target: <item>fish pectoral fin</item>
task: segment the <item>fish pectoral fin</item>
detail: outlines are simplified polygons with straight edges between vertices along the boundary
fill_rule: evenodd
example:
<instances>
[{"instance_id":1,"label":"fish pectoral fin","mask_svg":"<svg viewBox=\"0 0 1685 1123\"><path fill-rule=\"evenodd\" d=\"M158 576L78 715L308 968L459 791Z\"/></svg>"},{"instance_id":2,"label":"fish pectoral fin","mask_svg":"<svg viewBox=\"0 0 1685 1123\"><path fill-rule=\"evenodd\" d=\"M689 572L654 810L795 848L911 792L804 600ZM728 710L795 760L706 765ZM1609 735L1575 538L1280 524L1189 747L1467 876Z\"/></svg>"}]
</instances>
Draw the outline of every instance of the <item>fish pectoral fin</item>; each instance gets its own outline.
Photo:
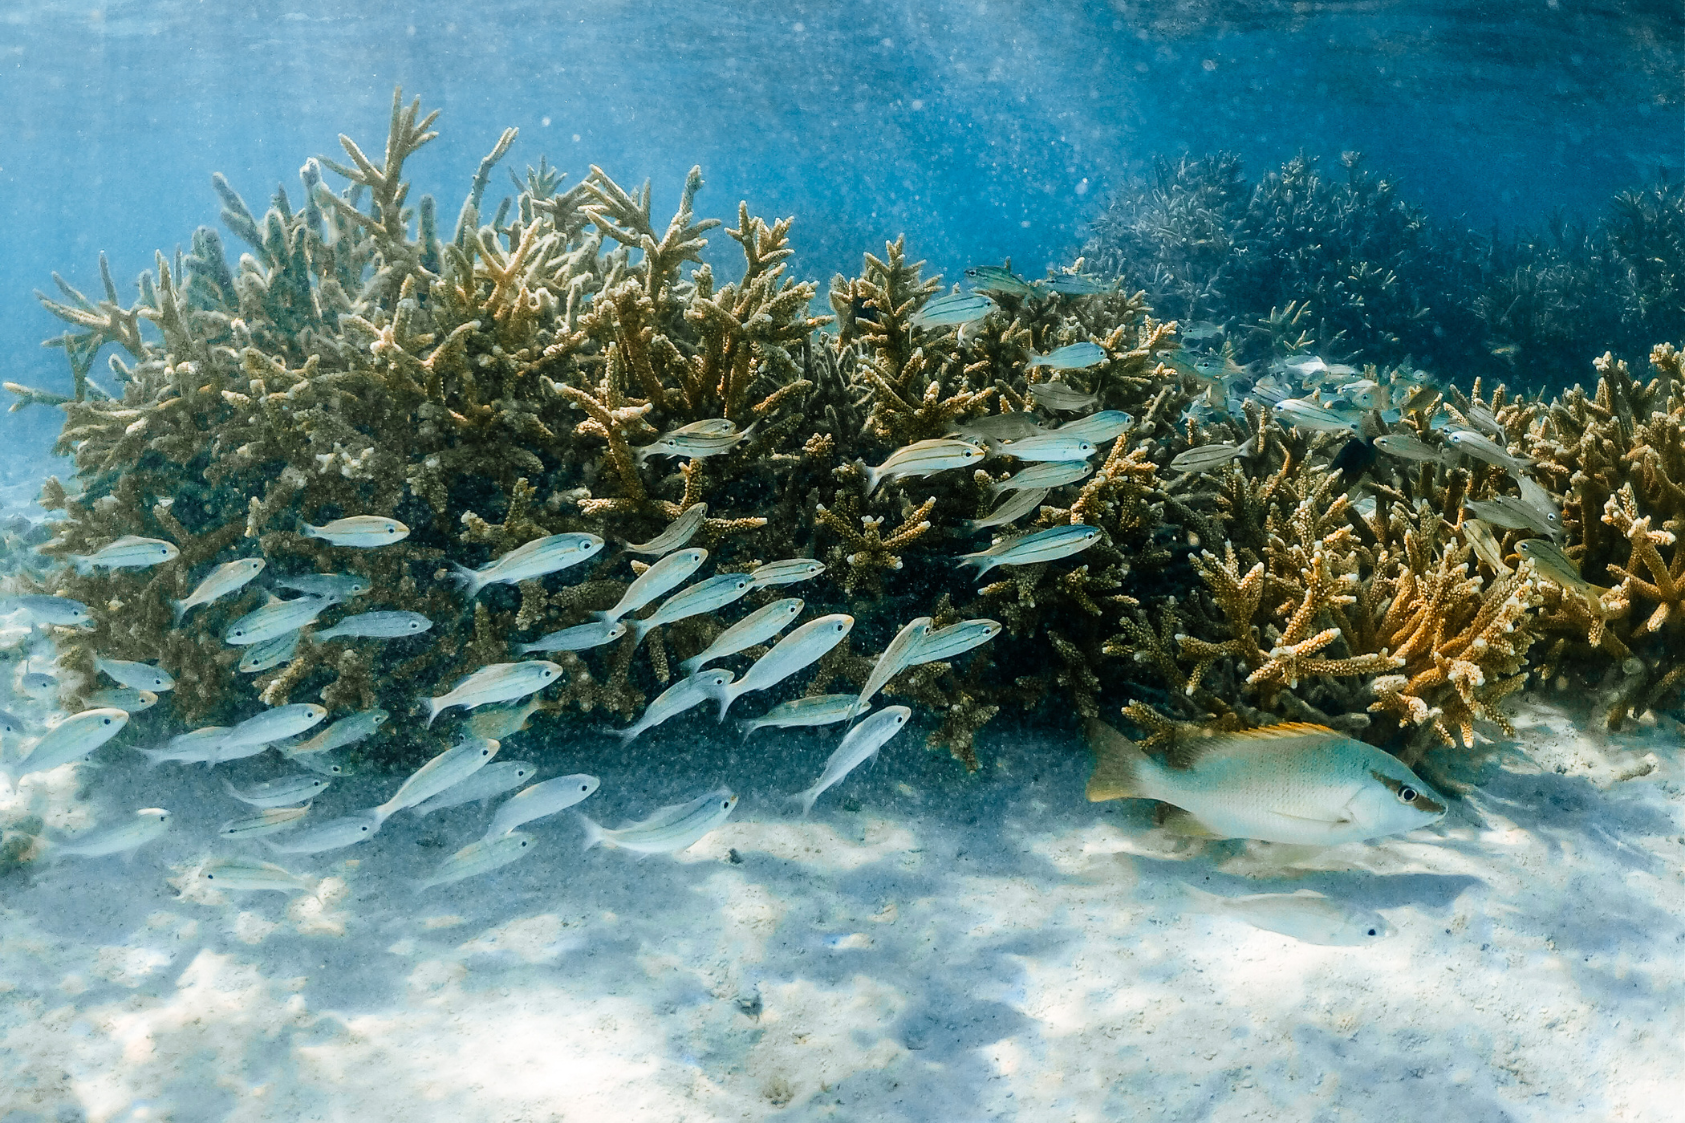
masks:
<instances>
[{"instance_id":1,"label":"fish pectoral fin","mask_svg":"<svg viewBox=\"0 0 1685 1123\"><path fill-rule=\"evenodd\" d=\"M1169 833L1181 837L1211 839L1222 837L1207 826L1192 813L1182 808L1167 804L1160 804L1155 817L1157 826Z\"/></svg>"}]
</instances>

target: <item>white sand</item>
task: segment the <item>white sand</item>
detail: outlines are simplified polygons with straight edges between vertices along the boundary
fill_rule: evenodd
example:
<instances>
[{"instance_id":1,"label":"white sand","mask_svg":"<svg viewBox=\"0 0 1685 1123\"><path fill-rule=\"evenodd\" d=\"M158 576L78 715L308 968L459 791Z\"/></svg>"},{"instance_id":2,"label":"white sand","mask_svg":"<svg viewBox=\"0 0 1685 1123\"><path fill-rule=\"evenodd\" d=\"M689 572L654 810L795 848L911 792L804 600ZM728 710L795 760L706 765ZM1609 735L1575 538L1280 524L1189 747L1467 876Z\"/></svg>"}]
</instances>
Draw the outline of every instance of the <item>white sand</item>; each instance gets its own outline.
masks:
<instances>
[{"instance_id":1,"label":"white sand","mask_svg":"<svg viewBox=\"0 0 1685 1123\"><path fill-rule=\"evenodd\" d=\"M1236 844L1197 847L1153 831L1146 805L1084 803L1085 753L999 735L982 746L987 772L970 780L909 736L822 798L811 821L792 819L783 798L818 775L831 740L761 732L744 748L697 749L710 726L693 714L620 751L601 738L570 748L520 734L503 755L542 763L541 776L592 770L604 785L581 809L615 822L726 780L745 796L734 820L676 860L578 849L581 832L571 813L532 825L540 850L494 875L414 895L407 883L481 830L490 812L466 806L419 821L401 814L369 845L280 863L325 878L315 896L209 893L189 875L206 856L240 850L208 841L217 823L241 811L204 768L138 768L136 754L103 749L79 804L73 767L0 790L0 821L34 809L59 827L153 803L176 811L175 830L133 859L70 860L0 879L0 1120L440 1120L1070 1120L1659 1121L1685 1118L1685 812L1672 722L1601 748L1543 704L1523 703L1521 745L1434 831L1330 852L1287 874ZM1397 933L1367 948L1316 947L1226 918L1186 912L1178 879L1224 894L1310 888L1382 911ZM327 818L385 797L397 777L339 782L312 813ZM282 771L262 758L220 770L244 782Z\"/></svg>"}]
</instances>

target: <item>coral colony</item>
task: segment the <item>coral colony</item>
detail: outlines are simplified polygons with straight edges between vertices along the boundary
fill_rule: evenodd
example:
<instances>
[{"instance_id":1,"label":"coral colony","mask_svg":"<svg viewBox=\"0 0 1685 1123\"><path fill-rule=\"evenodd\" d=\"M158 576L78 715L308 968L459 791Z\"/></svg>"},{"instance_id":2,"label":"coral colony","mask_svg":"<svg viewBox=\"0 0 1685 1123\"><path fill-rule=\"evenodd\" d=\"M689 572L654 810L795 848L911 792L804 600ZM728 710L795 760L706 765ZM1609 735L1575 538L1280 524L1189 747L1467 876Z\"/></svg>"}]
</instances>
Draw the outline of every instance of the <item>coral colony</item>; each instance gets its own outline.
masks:
<instances>
[{"instance_id":1,"label":"coral colony","mask_svg":"<svg viewBox=\"0 0 1685 1123\"><path fill-rule=\"evenodd\" d=\"M1293 292L1267 293L1221 245L1194 253L1196 218L1296 200L1295 223L1334 191L1295 163L1253 192L1232 168L1166 168L1155 206L1182 241L1144 274L1140 215L1113 211L1076 267L1029 281L998 265L969 270L965 288L925 275L899 240L829 287L830 316L811 313L818 286L786 276L790 219L768 222L738 207L739 268L723 279L700 256L717 221L694 216L701 175L692 170L669 221L597 168L573 187L542 162L493 210L485 199L511 129L475 173L453 230L442 230L433 198L409 199L404 164L431 139L435 116L397 98L383 155L341 138L347 162L313 158L260 217L218 176L223 222L247 247L234 265L211 228L140 277L138 299L126 304L104 263L98 299L59 281L72 397L7 384L20 401L60 407L76 483L47 482L41 502L64 516L39 552L72 564L14 575L38 625L55 630L67 708L98 708L102 667L147 663L174 678L157 706L176 726L219 728L223 753L253 721L321 720L298 759L341 749L413 769L459 732L488 739L532 715L587 735L611 720L630 738L667 719L712 724L729 707L745 726L861 722L873 695L900 705L971 768L977 731L1001 710L1123 715L1150 754L1191 736L1299 722L1343 732L1418 765L1434 750L1473 750L1478 725L1507 728L1501 704L1524 684L1591 683L1609 726L1680 696L1685 605L1685 375L1673 346L1655 345L1646 382L1609 354L1597 361L1598 386L1546 400L1432 379L1403 353L1429 320L1424 240L1385 185L1351 172L1348 256L1393 243L1394 274L1296 260ZM1662 186L1629 209L1678 210L1678 191ZM729 813L732 796L696 803L698 825ZM1497 351L1518 310L1490 319ZM380 816L316 829L367 833Z\"/></svg>"}]
</instances>

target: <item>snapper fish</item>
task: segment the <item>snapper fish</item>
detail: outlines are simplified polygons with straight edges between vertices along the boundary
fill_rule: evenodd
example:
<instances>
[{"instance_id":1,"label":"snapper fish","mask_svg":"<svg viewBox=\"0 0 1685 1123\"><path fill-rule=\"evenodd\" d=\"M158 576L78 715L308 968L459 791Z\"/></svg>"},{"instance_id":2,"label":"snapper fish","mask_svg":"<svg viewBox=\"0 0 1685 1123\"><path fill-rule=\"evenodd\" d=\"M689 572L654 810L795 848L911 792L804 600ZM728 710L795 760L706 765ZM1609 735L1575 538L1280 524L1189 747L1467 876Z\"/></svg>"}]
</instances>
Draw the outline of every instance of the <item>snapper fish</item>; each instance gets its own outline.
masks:
<instances>
[{"instance_id":1,"label":"snapper fish","mask_svg":"<svg viewBox=\"0 0 1685 1123\"><path fill-rule=\"evenodd\" d=\"M734 602L748 593L754 586L753 578L746 573L716 575L676 593L661 604L650 617L628 621L628 626L635 646L651 629L703 614L713 612Z\"/></svg>"},{"instance_id":2,"label":"snapper fish","mask_svg":"<svg viewBox=\"0 0 1685 1123\"><path fill-rule=\"evenodd\" d=\"M215 888L236 891L277 891L286 893L311 891L313 883L309 878L294 874L277 865L248 858L239 857L209 861L199 871L204 882Z\"/></svg>"},{"instance_id":3,"label":"snapper fish","mask_svg":"<svg viewBox=\"0 0 1685 1123\"><path fill-rule=\"evenodd\" d=\"M305 854L323 852L369 841L380 830L383 820L371 810L357 813L325 822L307 830L292 834L283 842L264 840L265 845L276 852Z\"/></svg>"},{"instance_id":4,"label":"snapper fish","mask_svg":"<svg viewBox=\"0 0 1685 1123\"><path fill-rule=\"evenodd\" d=\"M924 329L966 325L981 320L997 308L995 302L982 293L950 293L934 297L925 303L909 320L910 327Z\"/></svg>"},{"instance_id":5,"label":"snapper fish","mask_svg":"<svg viewBox=\"0 0 1685 1123\"><path fill-rule=\"evenodd\" d=\"M900 671L911 665L910 660L919 645L932 630L932 617L924 616L911 620L900 629L876 660L850 714L850 720L870 703L872 697Z\"/></svg>"},{"instance_id":6,"label":"snapper fish","mask_svg":"<svg viewBox=\"0 0 1685 1123\"><path fill-rule=\"evenodd\" d=\"M1056 527L1003 541L983 551L962 555L960 565L976 565L979 579L995 567L1027 565L1063 559L1088 548L1100 541L1103 535L1100 528L1083 524L1073 524Z\"/></svg>"},{"instance_id":7,"label":"snapper fish","mask_svg":"<svg viewBox=\"0 0 1685 1123\"><path fill-rule=\"evenodd\" d=\"M265 808L257 814L223 822L216 833L219 838L233 839L260 837L292 829L297 826L310 809L309 803L301 806Z\"/></svg>"},{"instance_id":8,"label":"snapper fish","mask_svg":"<svg viewBox=\"0 0 1685 1123\"><path fill-rule=\"evenodd\" d=\"M5 602L8 612L22 611L34 624L79 627L91 622L91 613L85 604L68 598L42 594L28 594L9 598Z\"/></svg>"},{"instance_id":9,"label":"snapper fish","mask_svg":"<svg viewBox=\"0 0 1685 1123\"><path fill-rule=\"evenodd\" d=\"M175 625L179 625L186 615L192 608L213 602L242 588L262 572L266 564L264 558L247 558L228 562L219 566L204 578L185 598L170 601Z\"/></svg>"},{"instance_id":10,"label":"snapper fish","mask_svg":"<svg viewBox=\"0 0 1685 1123\"><path fill-rule=\"evenodd\" d=\"M371 587L370 579L358 575L313 573L274 578L274 584L278 587L336 601L343 601L367 593Z\"/></svg>"},{"instance_id":11,"label":"snapper fish","mask_svg":"<svg viewBox=\"0 0 1685 1123\"><path fill-rule=\"evenodd\" d=\"M995 452L1027 462L1053 462L1064 463L1081 462L1096 453L1096 447L1091 441L1056 430L1009 442L997 442L992 446Z\"/></svg>"},{"instance_id":12,"label":"snapper fish","mask_svg":"<svg viewBox=\"0 0 1685 1123\"><path fill-rule=\"evenodd\" d=\"M1063 461L1049 461L1033 463L1010 476L992 485L991 492L996 495L1016 489L1049 489L1082 480L1094 472L1093 466L1085 460L1073 459Z\"/></svg>"},{"instance_id":13,"label":"snapper fish","mask_svg":"<svg viewBox=\"0 0 1685 1123\"><path fill-rule=\"evenodd\" d=\"M651 701L635 723L623 730L608 729L604 731L617 737L623 747L646 731L705 702L731 683L735 673L729 670L698 671L675 683Z\"/></svg>"},{"instance_id":14,"label":"snapper fish","mask_svg":"<svg viewBox=\"0 0 1685 1123\"><path fill-rule=\"evenodd\" d=\"M1523 474L1513 477L1520 492L1521 500L1539 514L1552 529L1552 534L1562 531L1561 510L1552 493L1531 477Z\"/></svg>"},{"instance_id":15,"label":"snapper fish","mask_svg":"<svg viewBox=\"0 0 1685 1123\"><path fill-rule=\"evenodd\" d=\"M123 710L131 714L144 711L157 703L159 697L154 691L140 690L128 687L100 690L88 695L83 701L88 708L114 708Z\"/></svg>"},{"instance_id":16,"label":"snapper fish","mask_svg":"<svg viewBox=\"0 0 1685 1123\"><path fill-rule=\"evenodd\" d=\"M259 808L283 807L311 800L326 790L332 780L317 775L295 774L239 788L225 778L223 783L225 790L235 799Z\"/></svg>"},{"instance_id":17,"label":"snapper fish","mask_svg":"<svg viewBox=\"0 0 1685 1123\"><path fill-rule=\"evenodd\" d=\"M640 543L626 543L624 547L628 552L661 555L681 547L691 539L704 524L708 510L708 503L700 502L687 508L664 530L646 542Z\"/></svg>"},{"instance_id":18,"label":"snapper fish","mask_svg":"<svg viewBox=\"0 0 1685 1123\"><path fill-rule=\"evenodd\" d=\"M327 715L326 707L311 703L295 703L272 708L240 722L229 729L222 739L221 747L224 752L248 747L265 746L297 735L319 724ZM218 759L234 759L223 754Z\"/></svg>"},{"instance_id":19,"label":"snapper fish","mask_svg":"<svg viewBox=\"0 0 1685 1123\"><path fill-rule=\"evenodd\" d=\"M1038 406L1052 412L1076 412L1092 408L1099 400L1099 393L1085 393L1066 383L1049 381L1051 382L1030 384L1029 393Z\"/></svg>"},{"instance_id":20,"label":"snapper fish","mask_svg":"<svg viewBox=\"0 0 1685 1123\"><path fill-rule=\"evenodd\" d=\"M230 731L229 727L212 726L173 736L159 748L137 750L147 757L152 767L165 762L192 763L212 763L217 760L223 736Z\"/></svg>"},{"instance_id":21,"label":"snapper fish","mask_svg":"<svg viewBox=\"0 0 1685 1123\"><path fill-rule=\"evenodd\" d=\"M708 550L699 548L691 548L662 557L634 579L618 602L610 610L593 612L593 616L605 623L617 621L622 617L639 610L649 603L680 585L698 569L708 557Z\"/></svg>"},{"instance_id":22,"label":"snapper fish","mask_svg":"<svg viewBox=\"0 0 1685 1123\"><path fill-rule=\"evenodd\" d=\"M420 634L432 628L432 621L422 614L408 611L376 611L348 616L313 636L318 643L340 638L396 638Z\"/></svg>"},{"instance_id":23,"label":"snapper fish","mask_svg":"<svg viewBox=\"0 0 1685 1123\"><path fill-rule=\"evenodd\" d=\"M426 723L429 727L441 712L453 707L471 709L487 704L514 700L542 690L558 679L563 671L559 665L546 661L523 661L487 665L465 676L447 693L427 700L428 715Z\"/></svg>"},{"instance_id":24,"label":"snapper fish","mask_svg":"<svg viewBox=\"0 0 1685 1123\"><path fill-rule=\"evenodd\" d=\"M1107 357L1103 348L1093 342L1082 341L1060 347L1045 355L1034 355L1026 362L1026 369L1044 367L1054 370L1074 370L1085 369L1104 361ZM1031 384L1030 391L1040 399L1039 391L1045 387L1064 384L1051 383ZM1091 404L1095 399L1095 395L1084 395L1065 385L1065 388L1088 400L1083 404ZM1083 408L1080 406L1059 406L1051 408Z\"/></svg>"},{"instance_id":25,"label":"snapper fish","mask_svg":"<svg viewBox=\"0 0 1685 1123\"><path fill-rule=\"evenodd\" d=\"M30 774L47 771L62 765L82 760L121 732L129 720L129 714L120 708L93 708L68 716L41 735L21 760L0 769L15 781Z\"/></svg>"},{"instance_id":26,"label":"snapper fish","mask_svg":"<svg viewBox=\"0 0 1685 1123\"><path fill-rule=\"evenodd\" d=\"M685 803L663 807L644 820L616 829L607 829L584 815L579 815L586 830L585 850L601 845L645 854L675 853L686 849L725 822L737 805L739 798L728 789L720 788Z\"/></svg>"},{"instance_id":27,"label":"snapper fish","mask_svg":"<svg viewBox=\"0 0 1685 1123\"><path fill-rule=\"evenodd\" d=\"M811 621L795 629L759 658L738 681L720 685L714 690L719 702L718 720L722 722L735 699L745 693L767 689L817 661L845 638L854 625L854 618L847 614L830 614Z\"/></svg>"},{"instance_id":28,"label":"snapper fish","mask_svg":"<svg viewBox=\"0 0 1685 1123\"><path fill-rule=\"evenodd\" d=\"M1558 535L1560 519L1554 527L1541 513L1520 499L1510 496L1497 496L1488 500L1464 499L1464 505L1481 519L1503 528L1525 530L1551 537Z\"/></svg>"},{"instance_id":29,"label":"snapper fish","mask_svg":"<svg viewBox=\"0 0 1685 1123\"><path fill-rule=\"evenodd\" d=\"M280 746L284 754L293 759L343 748L369 737L389 719L389 712L379 707L348 715L335 721L306 741Z\"/></svg>"},{"instance_id":30,"label":"snapper fish","mask_svg":"<svg viewBox=\"0 0 1685 1123\"><path fill-rule=\"evenodd\" d=\"M974 443L985 443L992 441L1019 439L1048 431L1029 414L1022 412L1010 412L976 418L959 424L952 431Z\"/></svg>"},{"instance_id":31,"label":"snapper fish","mask_svg":"<svg viewBox=\"0 0 1685 1123\"><path fill-rule=\"evenodd\" d=\"M484 566L475 570L450 562L451 578L461 583L467 599L471 600L486 586L494 584L514 584L538 578L581 563L598 553L604 547L604 540L593 533L564 533L536 539L506 553Z\"/></svg>"},{"instance_id":32,"label":"snapper fish","mask_svg":"<svg viewBox=\"0 0 1685 1123\"><path fill-rule=\"evenodd\" d=\"M1010 524L1027 514L1037 510L1049 493L1049 489L1044 487L1010 491L1007 496L986 514L978 518L964 521L961 525L968 531L973 531Z\"/></svg>"},{"instance_id":33,"label":"snapper fish","mask_svg":"<svg viewBox=\"0 0 1685 1123\"><path fill-rule=\"evenodd\" d=\"M1085 417L1064 423L1054 431L1059 434L1091 442L1097 445L1113 440L1128 430L1134 420L1131 414L1118 410L1105 410Z\"/></svg>"},{"instance_id":34,"label":"snapper fish","mask_svg":"<svg viewBox=\"0 0 1685 1123\"><path fill-rule=\"evenodd\" d=\"M499 761L483 767L464 780L414 806L416 817L425 817L434 812L473 802L483 802L519 787L535 774L535 765L525 761Z\"/></svg>"},{"instance_id":35,"label":"snapper fish","mask_svg":"<svg viewBox=\"0 0 1685 1123\"><path fill-rule=\"evenodd\" d=\"M531 642L515 644L515 650L522 654L587 650L610 643L626 634L627 626L623 620L595 621L548 633Z\"/></svg>"},{"instance_id":36,"label":"snapper fish","mask_svg":"<svg viewBox=\"0 0 1685 1123\"><path fill-rule=\"evenodd\" d=\"M1228 464L1234 460L1249 454L1251 439L1239 446L1231 441L1218 442L1191 447L1174 457L1168 464L1171 469L1192 474L1200 474Z\"/></svg>"},{"instance_id":37,"label":"snapper fish","mask_svg":"<svg viewBox=\"0 0 1685 1123\"><path fill-rule=\"evenodd\" d=\"M971 280L973 292L1021 297L1034 295L1037 290L1034 283L1026 282L1012 273L1009 266L988 265L967 268L964 275Z\"/></svg>"},{"instance_id":38,"label":"snapper fish","mask_svg":"<svg viewBox=\"0 0 1685 1123\"><path fill-rule=\"evenodd\" d=\"M1355 404L1366 409L1387 409L1390 403L1389 399L1388 388L1372 379L1361 379L1338 386L1339 392Z\"/></svg>"},{"instance_id":39,"label":"snapper fish","mask_svg":"<svg viewBox=\"0 0 1685 1123\"><path fill-rule=\"evenodd\" d=\"M483 707L471 714L465 722L465 729L471 736L482 739L502 741L526 728L529 718L545 704L536 693L522 701Z\"/></svg>"},{"instance_id":40,"label":"snapper fish","mask_svg":"<svg viewBox=\"0 0 1685 1123\"><path fill-rule=\"evenodd\" d=\"M1582 576L1577 565L1556 545L1543 539L1525 539L1516 544L1516 550L1522 557L1533 561L1537 572L1563 588L1574 591L1584 598L1598 615L1606 617L1614 613L1604 603L1604 598L1614 591L1610 588L1591 583Z\"/></svg>"},{"instance_id":41,"label":"snapper fish","mask_svg":"<svg viewBox=\"0 0 1685 1123\"><path fill-rule=\"evenodd\" d=\"M1462 520L1460 525L1465 538L1477 556L1498 575L1507 576L1513 572L1505 562L1502 548L1488 526L1477 518Z\"/></svg>"},{"instance_id":42,"label":"snapper fish","mask_svg":"<svg viewBox=\"0 0 1685 1123\"><path fill-rule=\"evenodd\" d=\"M1478 433L1464 429L1453 429L1447 435L1447 440L1457 451L1483 462L1518 473L1535 463L1530 457L1511 455L1505 447Z\"/></svg>"},{"instance_id":43,"label":"snapper fish","mask_svg":"<svg viewBox=\"0 0 1685 1123\"><path fill-rule=\"evenodd\" d=\"M766 642L794 622L804 608L805 602L799 598L783 598L758 609L721 633L700 653L681 662L679 667L687 675L692 674L709 662Z\"/></svg>"},{"instance_id":44,"label":"snapper fish","mask_svg":"<svg viewBox=\"0 0 1685 1123\"><path fill-rule=\"evenodd\" d=\"M848 731L828 760L822 773L814 785L790 797L802 803L802 816L807 816L820 794L841 780L860 764L875 759L882 746L895 736L910 720L911 710L905 706L890 706L869 715Z\"/></svg>"},{"instance_id":45,"label":"snapper fish","mask_svg":"<svg viewBox=\"0 0 1685 1123\"><path fill-rule=\"evenodd\" d=\"M756 588L762 588L802 582L815 578L825 571L825 563L813 559L797 558L765 563L750 572Z\"/></svg>"},{"instance_id":46,"label":"snapper fish","mask_svg":"<svg viewBox=\"0 0 1685 1123\"><path fill-rule=\"evenodd\" d=\"M654 456L673 456L695 460L726 453L751 437L757 427L758 422L739 432L708 432L676 430L662 435L653 442L632 450L639 464Z\"/></svg>"},{"instance_id":47,"label":"snapper fish","mask_svg":"<svg viewBox=\"0 0 1685 1123\"><path fill-rule=\"evenodd\" d=\"M1450 466L1455 464L1457 457L1454 452L1430 445L1413 436L1403 433L1388 433L1376 437L1372 443L1375 448L1391 456L1410 461L1436 463Z\"/></svg>"},{"instance_id":48,"label":"snapper fish","mask_svg":"<svg viewBox=\"0 0 1685 1123\"><path fill-rule=\"evenodd\" d=\"M858 696L851 693L810 696L783 703L757 718L737 720L736 726L744 737L761 728L816 727L848 721Z\"/></svg>"},{"instance_id":49,"label":"snapper fish","mask_svg":"<svg viewBox=\"0 0 1685 1123\"><path fill-rule=\"evenodd\" d=\"M500 805L486 833L487 838L505 834L528 822L551 815L580 803L599 789L600 781L596 777L585 774L573 774L534 784L511 797Z\"/></svg>"},{"instance_id":50,"label":"snapper fish","mask_svg":"<svg viewBox=\"0 0 1685 1123\"><path fill-rule=\"evenodd\" d=\"M1275 414L1291 427L1328 432L1345 432L1360 433L1360 427L1357 423L1321 405L1300 398L1286 398L1274 405Z\"/></svg>"},{"instance_id":51,"label":"snapper fish","mask_svg":"<svg viewBox=\"0 0 1685 1123\"><path fill-rule=\"evenodd\" d=\"M1223 334L1225 330L1225 326L1209 321L1192 321L1185 327L1178 325L1178 334L1184 339L1195 342L1202 342Z\"/></svg>"},{"instance_id":52,"label":"snapper fish","mask_svg":"<svg viewBox=\"0 0 1685 1123\"><path fill-rule=\"evenodd\" d=\"M872 467L861 464L867 483L866 495L871 496L882 482L904 476L921 477L956 468L966 467L980 463L987 454L984 448L962 441L950 439L927 439L898 449L880 465Z\"/></svg>"},{"instance_id":53,"label":"snapper fish","mask_svg":"<svg viewBox=\"0 0 1685 1123\"><path fill-rule=\"evenodd\" d=\"M465 846L443 861L431 876L415 883L417 892L440 885L451 883L489 872L522 858L533 851L537 841L530 835L516 830L499 836L484 838Z\"/></svg>"},{"instance_id":54,"label":"snapper fish","mask_svg":"<svg viewBox=\"0 0 1685 1123\"><path fill-rule=\"evenodd\" d=\"M1001 623L991 619L979 618L961 621L946 627L930 631L921 638L906 663L908 667L953 659L991 640L1003 630Z\"/></svg>"},{"instance_id":55,"label":"snapper fish","mask_svg":"<svg viewBox=\"0 0 1685 1123\"><path fill-rule=\"evenodd\" d=\"M324 611L336 602L330 598L309 595L290 600L274 600L236 620L223 635L229 645L246 646L257 644L280 637L310 624Z\"/></svg>"},{"instance_id":56,"label":"snapper fish","mask_svg":"<svg viewBox=\"0 0 1685 1123\"><path fill-rule=\"evenodd\" d=\"M309 538L322 539L336 546L355 548L375 548L399 542L408 536L410 528L397 520L385 517L364 515L338 519L319 526L301 522L300 533Z\"/></svg>"},{"instance_id":57,"label":"snapper fish","mask_svg":"<svg viewBox=\"0 0 1685 1123\"><path fill-rule=\"evenodd\" d=\"M171 814L167 809L152 807L137 810L129 820L108 828L92 830L53 847L58 854L84 857L100 857L114 854L131 852L161 836L169 829Z\"/></svg>"},{"instance_id":58,"label":"snapper fish","mask_svg":"<svg viewBox=\"0 0 1685 1123\"><path fill-rule=\"evenodd\" d=\"M1313 891L1301 890L1291 893L1250 894L1225 898L1184 884L1183 891L1197 911L1237 919L1256 928L1287 936L1304 943L1326 946L1359 946L1373 943L1393 934L1394 928L1382 917L1373 911L1341 904Z\"/></svg>"},{"instance_id":59,"label":"snapper fish","mask_svg":"<svg viewBox=\"0 0 1685 1123\"><path fill-rule=\"evenodd\" d=\"M414 807L464 781L489 764L499 751L500 742L470 738L435 756L409 776L390 799L368 811L381 823L400 810Z\"/></svg>"},{"instance_id":60,"label":"snapper fish","mask_svg":"<svg viewBox=\"0 0 1685 1123\"><path fill-rule=\"evenodd\" d=\"M1049 290L1060 295L1073 296L1099 295L1113 291L1116 283L1107 283L1096 277L1079 273L1062 273L1047 279L1044 283Z\"/></svg>"},{"instance_id":61,"label":"snapper fish","mask_svg":"<svg viewBox=\"0 0 1685 1123\"><path fill-rule=\"evenodd\" d=\"M174 544L158 539L123 535L91 555L72 555L68 557L79 573L85 574L96 568L146 568L172 560L179 556L179 550Z\"/></svg>"},{"instance_id":62,"label":"snapper fish","mask_svg":"<svg viewBox=\"0 0 1685 1123\"><path fill-rule=\"evenodd\" d=\"M1086 789L1089 801L1129 798L1157 799L1182 811L1182 833L1305 845L1332 846L1416 829L1437 822L1446 813L1446 802L1398 759L1374 747L1321 726L1298 722L1211 736L1180 745L1163 759L1151 757L1106 724L1090 719L1085 730L1097 760Z\"/></svg>"},{"instance_id":63,"label":"snapper fish","mask_svg":"<svg viewBox=\"0 0 1685 1123\"><path fill-rule=\"evenodd\" d=\"M1491 411L1479 404L1471 404L1465 415L1476 428L1495 438L1499 442L1508 442L1508 435L1503 425Z\"/></svg>"}]
</instances>

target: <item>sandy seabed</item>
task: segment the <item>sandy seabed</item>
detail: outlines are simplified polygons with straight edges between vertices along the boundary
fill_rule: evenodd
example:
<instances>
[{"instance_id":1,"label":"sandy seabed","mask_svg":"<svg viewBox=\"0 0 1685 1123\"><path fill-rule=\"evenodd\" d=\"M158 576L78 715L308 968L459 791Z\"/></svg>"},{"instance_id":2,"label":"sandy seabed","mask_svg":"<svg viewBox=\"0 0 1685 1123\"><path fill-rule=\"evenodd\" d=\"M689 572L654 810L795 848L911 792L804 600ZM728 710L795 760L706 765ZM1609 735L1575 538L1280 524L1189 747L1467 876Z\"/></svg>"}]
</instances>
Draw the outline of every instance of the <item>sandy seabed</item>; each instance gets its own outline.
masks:
<instances>
[{"instance_id":1,"label":"sandy seabed","mask_svg":"<svg viewBox=\"0 0 1685 1123\"><path fill-rule=\"evenodd\" d=\"M483 830L490 811L475 806L393 819L371 843L327 854L271 859L322 879L314 894L214 893L193 872L207 857L263 849L213 841L216 825L243 812L221 787L284 772L273 755L219 768L144 765L123 749L0 789L0 821L33 812L62 832L154 804L175 812L173 831L132 857L49 861L0 879L0 1121L279 1120L388 1121L1069 1120L1659 1121L1685 1119L1685 795L1679 767L1680 727L1667 719L1607 743L1583 734L1559 708L1524 700L1517 732L1479 788L1430 831L1329 851L1286 870L1262 847L1188 843L1155 830L1147 804L1083 802L1088 757L1073 744L1002 731L980 746L987 769L970 779L908 734L797 819L784 798L817 776L836 734L758 732L745 746L716 740L706 716L679 718L622 751L600 736L572 745L533 731L509 739L501 757L539 763L541 777L590 770L604 785L581 809L614 823L726 781L745 797L732 821L675 859L579 848L583 832L571 812L529 825L540 845L529 858L484 877L417 893L412 881ZM1182 881L1225 895L1306 888L1383 913L1396 931L1368 947L1321 947L1188 907ZM399 777L339 780L311 814L325 819L384 799Z\"/></svg>"}]
</instances>

